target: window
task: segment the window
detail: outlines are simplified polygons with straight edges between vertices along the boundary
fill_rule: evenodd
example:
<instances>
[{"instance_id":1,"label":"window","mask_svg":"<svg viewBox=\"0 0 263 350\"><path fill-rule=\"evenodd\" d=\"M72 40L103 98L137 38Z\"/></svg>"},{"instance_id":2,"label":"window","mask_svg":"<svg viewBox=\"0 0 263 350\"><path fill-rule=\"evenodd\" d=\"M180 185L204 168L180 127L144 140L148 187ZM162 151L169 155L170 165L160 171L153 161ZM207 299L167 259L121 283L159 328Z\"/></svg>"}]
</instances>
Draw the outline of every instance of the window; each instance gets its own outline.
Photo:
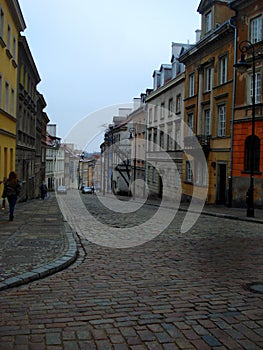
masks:
<instances>
[{"instance_id":1,"label":"window","mask_svg":"<svg viewBox=\"0 0 263 350\"><path fill-rule=\"evenodd\" d=\"M211 114L210 109L206 109L208 110L205 110L205 136L207 136L211 135Z\"/></svg>"},{"instance_id":2,"label":"window","mask_svg":"<svg viewBox=\"0 0 263 350\"><path fill-rule=\"evenodd\" d=\"M258 42L262 40L262 16L258 16L258 17L251 19L250 24L250 40L253 44L254 43Z\"/></svg>"},{"instance_id":3,"label":"window","mask_svg":"<svg viewBox=\"0 0 263 350\"><path fill-rule=\"evenodd\" d=\"M189 97L195 96L194 95L194 85L195 81L194 77L194 73L193 73L189 75Z\"/></svg>"},{"instance_id":4,"label":"window","mask_svg":"<svg viewBox=\"0 0 263 350\"><path fill-rule=\"evenodd\" d=\"M193 178L191 163L188 161L186 161L186 179L184 179L188 182L192 182Z\"/></svg>"},{"instance_id":5,"label":"window","mask_svg":"<svg viewBox=\"0 0 263 350\"><path fill-rule=\"evenodd\" d=\"M252 162L254 171L259 172L260 170L260 140L257 136L253 136L251 135L246 138L245 143L245 171L251 171L252 167Z\"/></svg>"},{"instance_id":6,"label":"window","mask_svg":"<svg viewBox=\"0 0 263 350\"><path fill-rule=\"evenodd\" d=\"M0 36L3 40L4 34L4 13L2 9L0 9Z\"/></svg>"},{"instance_id":7,"label":"window","mask_svg":"<svg viewBox=\"0 0 263 350\"><path fill-rule=\"evenodd\" d=\"M174 102L172 97L170 100L169 98L169 108L168 106L169 110L169 114L170 116L174 114Z\"/></svg>"},{"instance_id":8,"label":"window","mask_svg":"<svg viewBox=\"0 0 263 350\"><path fill-rule=\"evenodd\" d=\"M5 84L5 104L4 108L7 113L9 110L9 85L7 81Z\"/></svg>"},{"instance_id":9,"label":"window","mask_svg":"<svg viewBox=\"0 0 263 350\"><path fill-rule=\"evenodd\" d=\"M16 41L16 37L14 37L13 40L13 56L16 61L16 45L17 47Z\"/></svg>"},{"instance_id":10,"label":"window","mask_svg":"<svg viewBox=\"0 0 263 350\"><path fill-rule=\"evenodd\" d=\"M219 60L219 84L223 84L227 82L227 57L226 55L222 57Z\"/></svg>"},{"instance_id":11,"label":"window","mask_svg":"<svg viewBox=\"0 0 263 350\"><path fill-rule=\"evenodd\" d=\"M11 89L11 114L14 115L15 111L15 93L14 89Z\"/></svg>"},{"instance_id":12,"label":"window","mask_svg":"<svg viewBox=\"0 0 263 350\"><path fill-rule=\"evenodd\" d=\"M222 137L226 135L226 109L225 105L222 105L218 107L218 136Z\"/></svg>"},{"instance_id":13,"label":"window","mask_svg":"<svg viewBox=\"0 0 263 350\"><path fill-rule=\"evenodd\" d=\"M161 103L160 118L160 119L164 119L165 115L165 104L163 103Z\"/></svg>"},{"instance_id":14,"label":"window","mask_svg":"<svg viewBox=\"0 0 263 350\"><path fill-rule=\"evenodd\" d=\"M152 115L153 111L151 107L149 110L149 123L152 123Z\"/></svg>"},{"instance_id":15,"label":"window","mask_svg":"<svg viewBox=\"0 0 263 350\"><path fill-rule=\"evenodd\" d=\"M7 47L9 50L10 52L11 38L11 29L10 25L8 25L7 36Z\"/></svg>"},{"instance_id":16,"label":"window","mask_svg":"<svg viewBox=\"0 0 263 350\"><path fill-rule=\"evenodd\" d=\"M212 16L211 11L209 12L205 15L205 31L206 33L210 31L211 31L212 27Z\"/></svg>"},{"instance_id":17,"label":"window","mask_svg":"<svg viewBox=\"0 0 263 350\"><path fill-rule=\"evenodd\" d=\"M182 104L182 98L180 93L178 96L177 94L176 101L176 112L179 113L181 112Z\"/></svg>"},{"instance_id":18,"label":"window","mask_svg":"<svg viewBox=\"0 0 263 350\"><path fill-rule=\"evenodd\" d=\"M2 108L2 76L0 73L0 108Z\"/></svg>"},{"instance_id":19,"label":"window","mask_svg":"<svg viewBox=\"0 0 263 350\"><path fill-rule=\"evenodd\" d=\"M168 151L173 151L174 149L174 142L172 128L169 128L167 138L167 147Z\"/></svg>"},{"instance_id":20,"label":"window","mask_svg":"<svg viewBox=\"0 0 263 350\"><path fill-rule=\"evenodd\" d=\"M156 105L154 108L154 121L157 121L158 118L157 113L158 109Z\"/></svg>"},{"instance_id":21,"label":"window","mask_svg":"<svg viewBox=\"0 0 263 350\"><path fill-rule=\"evenodd\" d=\"M255 73L255 103L260 103L261 101L261 74L259 73ZM252 99L253 95L253 77L254 76L250 75L250 91L251 103L253 103Z\"/></svg>"},{"instance_id":22,"label":"window","mask_svg":"<svg viewBox=\"0 0 263 350\"><path fill-rule=\"evenodd\" d=\"M187 116L187 124L189 128L193 131L194 127L194 115L193 113L189 113ZM191 134L191 132L192 131L188 130L188 133Z\"/></svg>"},{"instance_id":23,"label":"window","mask_svg":"<svg viewBox=\"0 0 263 350\"><path fill-rule=\"evenodd\" d=\"M205 91L211 91L212 89L212 83L213 71L212 67L208 67L205 71Z\"/></svg>"},{"instance_id":24,"label":"window","mask_svg":"<svg viewBox=\"0 0 263 350\"><path fill-rule=\"evenodd\" d=\"M162 131L160 131L160 146L163 150L164 148L164 132Z\"/></svg>"}]
</instances>

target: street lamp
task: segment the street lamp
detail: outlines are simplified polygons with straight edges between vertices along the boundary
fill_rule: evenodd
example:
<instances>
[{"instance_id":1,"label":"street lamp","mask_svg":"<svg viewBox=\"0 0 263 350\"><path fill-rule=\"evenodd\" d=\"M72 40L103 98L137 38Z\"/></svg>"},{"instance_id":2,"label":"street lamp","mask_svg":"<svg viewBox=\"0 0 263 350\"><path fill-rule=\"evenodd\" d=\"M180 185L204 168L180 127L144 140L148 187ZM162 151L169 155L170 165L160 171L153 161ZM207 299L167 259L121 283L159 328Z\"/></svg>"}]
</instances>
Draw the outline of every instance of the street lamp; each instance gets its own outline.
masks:
<instances>
[{"instance_id":1,"label":"street lamp","mask_svg":"<svg viewBox=\"0 0 263 350\"><path fill-rule=\"evenodd\" d=\"M256 87L255 81L256 77L255 76L255 46L251 41L245 40L240 43L239 48L241 54L241 58L239 62L234 65L234 66L239 72L241 74L245 73L248 69L252 67L252 130L251 134L252 138L251 143L251 150L250 154L251 158L250 167L250 185L246 195L247 209L247 217L254 217L254 181L255 149L255 98L256 90L255 85ZM246 52L247 53L252 55L252 65L246 62L245 57Z\"/></svg>"},{"instance_id":2,"label":"street lamp","mask_svg":"<svg viewBox=\"0 0 263 350\"><path fill-rule=\"evenodd\" d=\"M133 163L134 163L133 176L133 199L135 200L136 195L135 191L136 192L135 184L136 178L136 139L137 135L136 130L135 128L131 128L129 129L130 135L129 139L132 140L133 140L133 137L135 142L134 154ZM134 137L133 135L134 133Z\"/></svg>"}]
</instances>

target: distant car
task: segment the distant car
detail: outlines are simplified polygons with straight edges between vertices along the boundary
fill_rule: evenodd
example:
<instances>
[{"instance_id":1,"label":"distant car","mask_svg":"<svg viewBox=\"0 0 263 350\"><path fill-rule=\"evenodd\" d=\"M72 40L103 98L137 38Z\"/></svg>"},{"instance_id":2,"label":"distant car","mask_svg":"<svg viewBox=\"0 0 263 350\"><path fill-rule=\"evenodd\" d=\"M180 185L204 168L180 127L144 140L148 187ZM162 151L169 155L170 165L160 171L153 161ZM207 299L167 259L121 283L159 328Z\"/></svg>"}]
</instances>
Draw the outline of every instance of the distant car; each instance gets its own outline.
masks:
<instances>
[{"instance_id":1,"label":"distant car","mask_svg":"<svg viewBox=\"0 0 263 350\"><path fill-rule=\"evenodd\" d=\"M57 192L59 194L67 194L67 190L66 186L61 186L63 185L59 186L58 185Z\"/></svg>"},{"instance_id":2,"label":"distant car","mask_svg":"<svg viewBox=\"0 0 263 350\"><path fill-rule=\"evenodd\" d=\"M85 186L84 188L83 186L82 193L85 194L92 194L93 193L93 189L91 187Z\"/></svg>"}]
</instances>

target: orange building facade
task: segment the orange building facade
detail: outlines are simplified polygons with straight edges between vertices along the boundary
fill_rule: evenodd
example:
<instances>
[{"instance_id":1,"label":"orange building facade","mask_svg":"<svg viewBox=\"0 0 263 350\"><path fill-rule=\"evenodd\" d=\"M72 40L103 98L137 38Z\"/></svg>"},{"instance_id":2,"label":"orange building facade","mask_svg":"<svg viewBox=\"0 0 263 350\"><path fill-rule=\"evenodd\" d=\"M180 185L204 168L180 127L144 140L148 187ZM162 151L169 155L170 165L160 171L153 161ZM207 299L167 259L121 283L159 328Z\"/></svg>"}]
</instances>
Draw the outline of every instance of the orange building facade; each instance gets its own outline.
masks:
<instances>
[{"instance_id":1,"label":"orange building facade","mask_svg":"<svg viewBox=\"0 0 263 350\"><path fill-rule=\"evenodd\" d=\"M252 151L252 116L253 110L252 105L253 85L252 54L251 50L245 53L245 59L249 66L247 70L244 74L236 73L236 89L234 111L234 118L232 148L232 194L233 206L246 206L247 194L250 185L251 171L251 166L253 166L254 189L254 201L255 207L263 207L263 109L262 88L263 60L263 3L261 0L231 1L231 8L236 11L237 15L236 19L237 33L237 61L239 61L241 56L241 47L243 40L248 41L247 46L252 44L255 50L255 118L254 145ZM252 164L251 161L252 157L254 157Z\"/></svg>"}]
</instances>

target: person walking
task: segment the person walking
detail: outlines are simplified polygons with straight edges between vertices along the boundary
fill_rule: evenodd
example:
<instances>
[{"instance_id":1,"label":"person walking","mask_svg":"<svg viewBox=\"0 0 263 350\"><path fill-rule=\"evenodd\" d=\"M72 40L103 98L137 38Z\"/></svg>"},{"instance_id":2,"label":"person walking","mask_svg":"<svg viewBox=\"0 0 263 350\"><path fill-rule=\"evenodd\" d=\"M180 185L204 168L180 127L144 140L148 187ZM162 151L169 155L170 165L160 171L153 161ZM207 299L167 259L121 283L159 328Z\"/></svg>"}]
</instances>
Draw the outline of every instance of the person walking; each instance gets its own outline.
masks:
<instances>
[{"instance_id":1,"label":"person walking","mask_svg":"<svg viewBox=\"0 0 263 350\"><path fill-rule=\"evenodd\" d=\"M44 181L43 182L40 187L41 195L41 199L44 200L47 195L47 187Z\"/></svg>"},{"instance_id":2,"label":"person walking","mask_svg":"<svg viewBox=\"0 0 263 350\"><path fill-rule=\"evenodd\" d=\"M10 172L9 176L4 185L4 189L2 197L4 198L8 197L7 198L9 205L9 221L13 221L14 217L14 211L18 196L19 195L21 190L21 186L16 174L13 170L12 172Z\"/></svg>"}]
</instances>

